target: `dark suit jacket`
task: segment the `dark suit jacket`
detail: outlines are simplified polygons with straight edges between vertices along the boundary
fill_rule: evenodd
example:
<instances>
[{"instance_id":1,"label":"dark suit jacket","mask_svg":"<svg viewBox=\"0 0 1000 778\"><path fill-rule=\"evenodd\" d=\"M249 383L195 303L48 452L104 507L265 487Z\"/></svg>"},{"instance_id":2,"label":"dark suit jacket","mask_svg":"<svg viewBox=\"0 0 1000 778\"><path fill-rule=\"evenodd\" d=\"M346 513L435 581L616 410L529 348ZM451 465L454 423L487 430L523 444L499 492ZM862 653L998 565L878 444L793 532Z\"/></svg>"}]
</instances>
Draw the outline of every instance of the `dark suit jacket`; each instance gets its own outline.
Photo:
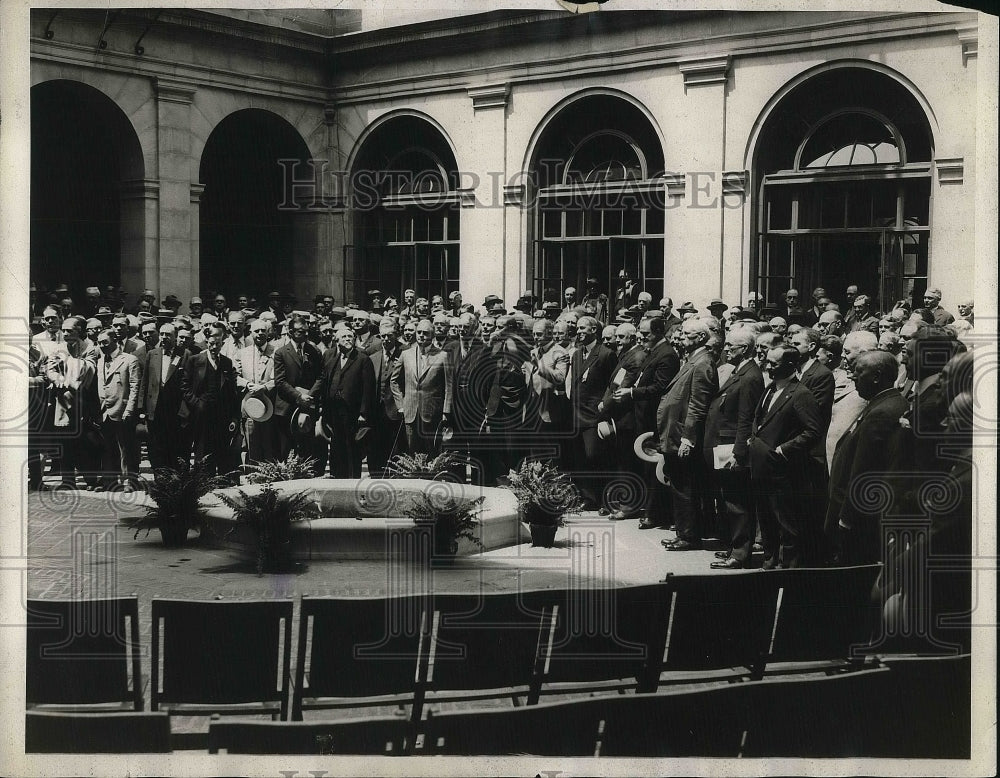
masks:
<instances>
[{"instance_id":1,"label":"dark suit jacket","mask_svg":"<svg viewBox=\"0 0 1000 778\"><path fill-rule=\"evenodd\" d=\"M617 428L631 431L635 429L636 422L634 414L634 405L628 401L619 402L612 400L612 394L615 389L632 387L638 378L642 367L648 355L645 349L641 346L631 348L619 357L618 361L612 372L612 379L619 375L620 371L624 371L620 384L609 383L602 399L604 406L602 413L602 418L615 418Z\"/></svg>"},{"instance_id":2,"label":"dark suit jacket","mask_svg":"<svg viewBox=\"0 0 1000 778\"><path fill-rule=\"evenodd\" d=\"M704 425L710 403L718 390L718 375L710 352L702 346L697 352L691 355L668 386L657 410L657 425L661 451L665 454L676 454L683 437L692 442L697 449L703 445Z\"/></svg>"},{"instance_id":3,"label":"dark suit jacket","mask_svg":"<svg viewBox=\"0 0 1000 778\"><path fill-rule=\"evenodd\" d=\"M172 358L165 381L161 381L162 377L162 349L156 348L148 352L142 374L139 398L140 406L149 420L155 420L157 407L162 407L168 416L175 414L185 418L188 414L188 409L181 401L181 378L191 356L185 349L175 363Z\"/></svg>"},{"instance_id":4,"label":"dark suit jacket","mask_svg":"<svg viewBox=\"0 0 1000 778\"><path fill-rule=\"evenodd\" d=\"M799 306L789 307L783 305L781 308L781 317L784 318L789 325L794 324L804 324L806 317L806 311Z\"/></svg>"},{"instance_id":5,"label":"dark suit jacket","mask_svg":"<svg viewBox=\"0 0 1000 778\"><path fill-rule=\"evenodd\" d=\"M748 449L747 442L752 432L756 408L764 391L763 377L759 368L754 360L748 359L742 362L722 385L710 404L706 421L704 448L706 460L714 468L712 449L716 446L732 444L737 464L745 467L748 463Z\"/></svg>"},{"instance_id":6,"label":"dark suit jacket","mask_svg":"<svg viewBox=\"0 0 1000 778\"><path fill-rule=\"evenodd\" d=\"M296 346L293 342L289 342L274 352L274 375L276 394L274 409L275 416L287 416L299 405L299 394L295 387L310 389L321 375L323 364L323 357L315 346L308 342L304 343L305 360L300 360Z\"/></svg>"},{"instance_id":7,"label":"dark suit jacket","mask_svg":"<svg viewBox=\"0 0 1000 778\"><path fill-rule=\"evenodd\" d=\"M234 367L230 359L221 353L216 361L218 370L221 374L221 381L217 376L217 371L210 366L207 352L203 352L189 358L182 374L181 388L183 399L190 412L192 421L203 426L228 425L229 421L239 418L239 405Z\"/></svg>"},{"instance_id":8,"label":"dark suit jacket","mask_svg":"<svg viewBox=\"0 0 1000 778\"><path fill-rule=\"evenodd\" d=\"M452 419L455 433L469 435L478 434L485 418L486 408L495 371L495 363L490 358L490 350L479 340L474 341L466 351L465 358L462 358L460 341L456 339L445 346L444 351L448 354L452 367L452 390L453 406Z\"/></svg>"},{"instance_id":9,"label":"dark suit jacket","mask_svg":"<svg viewBox=\"0 0 1000 778\"><path fill-rule=\"evenodd\" d=\"M391 390L393 379L401 368L401 352L397 352L395 360L389 365L383 345L370 356L375 378L376 406L381 408L386 417L394 421L400 419L401 411Z\"/></svg>"},{"instance_id":10,"label":"dark suit jacket","mask_svg":"<svg viewBox=\"0 0 1000 778\"><path fill-rule=\"evenodd\" d=\"M826 463L826 435L829 429L832 415L836 382L832 372L818 361L814 360L807 371L799 379L800 383L812 393L816 401L820 411L822 423L822 436L811 452L816 459Z\"/></svg>"},{"instance_id":11,"label":"dark suit jacket","mask_svg":"<svg viewBox=\"0 0 1000 778\"><path fill-rule=\"evenodd\" d=\"M596 340L592 345L587 361L583 362L582 347L578 346L572 355L570 379L570 397L579 428L583 429L596 427L599 420L599 413L597 407L613 375L617 359L615 353Z\"/></svg>"},{"instance_id":12,"label":"dark suit jacket","mask_svg":"<svg viewBox=\"0 0 1000 778\"><path fill-rule=\"evenodd\" d=\"M840 520L848 527L856 527L862 523L878 522L879 517L858 509L856 501L851 498L852 486L867 474L883 473L893 469L888 453L890 441L900 427L899 420L906 410L906 402L896 389L890 388L872 399L837 444L831 465L830 486L830 499L826 516L825 529L828 534L835 529Z\"/></svg>"},{"instance_id":13,"label":"dark suit jacket","mask_svg":"<svg viewBox=\"0 0 1000 778\"><path fill-rule=\"evenodd\" d=\"M752 477L757 480L764 479L780 479L805 478L803 466L817 440L822 439L822 421L818 406L812 394L793 377L770 409L766 409L774 390L773 382L763 394L755 412L752 435L749 444L749 457ZM784 455L777 454L776 449L780 446Z\"/></svg>"},{"instance_id":14,"label":"dark suit jacket","mask_svg":"<svg viewBox=\"0 0 1000 778\"><path fill-rule=\"evenodd\" d=\"M370 419L376 403L375 382L375 374L371 359L366 353L356 348L348 355L345 365L341 368L340 348L331 348L323 355L323 368L320 376L313 385L310 393L321 403L324 417L336 415L355 422L360 415Z\"/></svg>"},{"instance_id":15,"label":"dark suit jacket","mask_svg":"<svg viewBox=\"0 0 1000 778\"><path fill-rule=\"evenodd\" d=\"M635 407L636 430L642 432L656 430L656 414L658 405L667 388L680 369L680 360L671 343L663 338L649 353L634 384L631 399Z\"/></svg>"}]
</instances>

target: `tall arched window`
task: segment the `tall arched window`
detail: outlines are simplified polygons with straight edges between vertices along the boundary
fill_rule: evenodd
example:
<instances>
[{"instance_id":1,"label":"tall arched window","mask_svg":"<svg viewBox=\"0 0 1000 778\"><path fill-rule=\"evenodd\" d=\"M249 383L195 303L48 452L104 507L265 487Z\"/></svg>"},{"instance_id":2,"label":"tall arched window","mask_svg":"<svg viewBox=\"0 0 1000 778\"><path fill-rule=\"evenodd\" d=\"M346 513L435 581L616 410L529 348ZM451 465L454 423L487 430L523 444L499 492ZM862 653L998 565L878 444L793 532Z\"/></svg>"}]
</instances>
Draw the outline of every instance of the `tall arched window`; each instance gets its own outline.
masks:
<instances>
[{"instance_id":1,"label":"tall arched window","mask_svg":"<svg viewBox=\"0 0 1000 778\"><path fill-rule=\"evenodd\" d=\"M756 285L768 305L778 305L785 290L796 286L806 298L810 289L820 286L839 302L847 286L854 283L885 307L903 296L919 300L927 284L932 141L926 117L914 97L891 77L868 69L846 67L821 73L794 88L775 108L765 124L755 162L755 178L760 183L755 267Z\"/></svg>"},{"instance_id":2,"label":"tall arched window","mask_svg":"<svg viewBox=\"0 0 1000 778\"><path fill-rule=\"evenodd\" d=\"M564 289L571 286L579 290L577 299L581 301L589 278L597 279L597 290L609 296L609 308L614 308L623 270L634 284L620 302L633 302L639 291L650 291L657 300L663 295L664 262L663 155L659 139L648 119L634 104L614 95L592 95L575 100L554 116L541 134L530 167L538 188L534 195L532 259L529 269L538 298L562 301Z\"/></svg>"},{"instance_id":3,"label":"tall arched window","mask_svg":"<svg viewBox=\"0 0 1000 778\"><path fill-rule=\"evenodd\" d=\"M459 196L457 190L457 165L449 146L438 130L425 120L411 116L401 116L390 120L374 130L364 143L352 171L354 230L354 243L345 248L345 301L363 303L368 291L376 288L399 299L406 288L413 288L419 296L446 295L459 287Z\"/></svg>"}]
</instances>

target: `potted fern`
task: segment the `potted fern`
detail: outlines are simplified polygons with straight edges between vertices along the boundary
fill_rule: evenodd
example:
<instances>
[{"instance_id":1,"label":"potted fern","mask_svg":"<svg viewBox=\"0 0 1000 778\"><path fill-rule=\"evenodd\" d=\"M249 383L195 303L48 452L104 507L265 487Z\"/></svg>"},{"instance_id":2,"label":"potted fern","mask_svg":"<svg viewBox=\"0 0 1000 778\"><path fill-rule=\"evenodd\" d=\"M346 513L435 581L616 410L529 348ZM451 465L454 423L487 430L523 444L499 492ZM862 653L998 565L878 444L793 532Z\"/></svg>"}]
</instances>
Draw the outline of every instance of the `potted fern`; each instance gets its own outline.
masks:
<instances>
[{"instance_id":1,"label":"potted fern","mask_svg":"<svg viewBox=\"0 0 1000 778\"><path fill-rule=\"evenodd\" d=\"M251 484L261 484L309 478L313 478L314 469L317 462L315 458L302 456L291 450L284 460L266 460L255 463L249 463L243 466L247 473L247 481Z\"/></svg>"},{"instance_id":2,"label":"potted fern","mask_svg":"<svg viewBox=\"0 0 1000 778\"><path fill-rule=\"evenodd\" d=\"M579 513L584 506L578 490L567 474L563 473L550 462L546 463L525 459L516 470L510 470L508 474L508 487L513 491L518 502L522 522L529 526L533 546L552 547L557 529L563 524L563 517L569 513Z\"/></svg>"},{"instance_id":3,"label":"potted fern","mask_svg":"<svg viewBox=\"0 0 1000 778\"><path fill-rule=\"evenodd\" d=\"M130 524L135 530L134 539L143 528L147 535L153 527L159 530L164 546L177 547L184 544L189 530L197 528L201 533L205 526L205 511L199 500L213 490L228 485L228 479L224 476L211 475L207 467L209 456L190 462L178 458L176 468L160 468L155 471L153 481L147 484L147 493L155 505L147 506L145 515Z\"/></svg>"},{"instance_id":4,"label":"potted fern","mask_svg":"<svg viewBox=\"0 0 1000 778\"><path fill-rule=\"evenodd\" d=\"M229 534L241 526L248 527L254 536L257 575L262 575L265 570L279 569L289 563L288 553L291 543L290 531L292 524L318 516L318 506L307 492L281 493L270 483L264 483L258 491L248 492L239 489L235 496L216 491L216 496L234 512L235 524Z\"/></svg>"},{"instance_id":5,"label":"potted fern","mask_svg":"<svg viewBox=\"0 0 1000 778\"><path fill-rule=\"evenodd\" d=\"M463 460L450 451L444 451L433 458L423 453L411 454L401 454L393 456L387 464L384 473L385 478L444 480L451 480L457 468L465 464Z\"/></svg>"},{"instance_id":6,"label":"potted fern","mask_svg":"<svg viewBox=\"0 0 1000 778\"><path fill-rule=\"evenodd\" d=\"M465 538L481 549L483 545L478 536L479 516L485 497L467 498L431 491L414 494L404 509L405 515L414 520L416 526L430 531L434 556L446 560L453 559L457 552L459 539Z\"/></svg>"}]
</instances>

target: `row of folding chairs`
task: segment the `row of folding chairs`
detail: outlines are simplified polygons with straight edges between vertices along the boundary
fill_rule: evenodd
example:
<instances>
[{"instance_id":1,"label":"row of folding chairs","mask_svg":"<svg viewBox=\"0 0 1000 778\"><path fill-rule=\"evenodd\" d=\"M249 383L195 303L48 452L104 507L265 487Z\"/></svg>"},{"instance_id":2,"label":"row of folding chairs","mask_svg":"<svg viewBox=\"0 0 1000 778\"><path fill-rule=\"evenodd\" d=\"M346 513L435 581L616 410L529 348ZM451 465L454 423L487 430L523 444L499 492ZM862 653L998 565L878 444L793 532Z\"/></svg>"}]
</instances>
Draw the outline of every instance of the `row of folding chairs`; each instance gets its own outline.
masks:
<instances>
[{"instance_id":1,"label":"row of folding chairs","mask_svg":"<svg viewBox=\"0 0 1000 778\"><path fill-rule=\"evenodd\" d=\"M498 697L534 705L546 694L607 690L652 693L669 684L722 677L760 679L773 667L787 673L790 663L860 664L873 627L870 594L879 567L754 572L725 576L669 576L661 583L610 589L585 587L541 591L357 598L301 598L294 678L291 671L293 601L233 601L152 600L150 709L197 716L218 713L266 713L281 719L301 719L307 710L409 704L409 721L420 721L430 703ZM143 711L137 600L133 597L99 601L29 601L27 700L30 706L88 706L119 702Z\"/></svg>"}]
</instances>

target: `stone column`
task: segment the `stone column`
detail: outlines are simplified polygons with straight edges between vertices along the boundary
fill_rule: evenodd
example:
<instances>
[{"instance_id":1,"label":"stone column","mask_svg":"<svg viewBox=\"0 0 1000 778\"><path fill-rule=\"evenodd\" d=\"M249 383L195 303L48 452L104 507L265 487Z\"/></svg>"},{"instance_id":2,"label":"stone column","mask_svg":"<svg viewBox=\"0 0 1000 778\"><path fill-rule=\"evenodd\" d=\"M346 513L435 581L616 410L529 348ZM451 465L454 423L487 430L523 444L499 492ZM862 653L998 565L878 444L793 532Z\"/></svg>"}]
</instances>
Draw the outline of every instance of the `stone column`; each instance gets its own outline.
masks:
<instances>
[{"instance_id":1,"label":"stone column","mask_svg":"<svg viewBox=\"0 0 1000 778\"><path fill-rule=\"evenodd\" d=\"M682 208L668 208L665 221L665 284L676 305L690 299L698 309L703 309L708 300L722 293L723 277L723 232L722 179L725 145L725 96L730 62L728 56L681 60L679 67L685 95L674 104L676 127L697 128L698 142L684 145L685 150L676 150L675 159L686 179L686 197Z\"/></svg>"},{"instance_id":2,"label":"stone column","mask_svg":"<svg viewBox=\"0 0 1000 778\"><path fill-rule=\"evenodd\" d=\"M163 292L177 295L183 300L187 300L199 290L198 220L196 215L203 185L197 184L193 189L191 177L191 105L196 87L186 82L158 76L155 80L157 103L157 130L159 182L159 272L146 280L144 285L159 293L160 278L178 286Z\"/></svg>"},{"instance_id":3,"label":"stone column","mask_svg":"<svg viewBox=\"0 0 1000 778\"><path fill-rule=\"evenodd\" d=\"M173 287L169 284L162 284L159 278L158 206L159 194L159 182L151 178L123 182L120 192L120 229L121 287L132 292L148 288L155 292L158 300Z\"/></svg>"},{"instance_id":4,"label":"stone column","mask_svg":"<svg viewBox=\"0 0 1000 778\"><path fill-rule=\"evenodd\" d=\"M467 91L472 103L473 115L469 127L469 142L462 162L473 167L463 170L460 231L461 241L461 258L460 287L465 300L479 306L488 293L500 294L510 309L523 288L524 274L516 244L512 247L505 228L504 184L506 180L505 143L507 105L509 93L509 83L471 88Z\"/></svg>"}]
</instances>

